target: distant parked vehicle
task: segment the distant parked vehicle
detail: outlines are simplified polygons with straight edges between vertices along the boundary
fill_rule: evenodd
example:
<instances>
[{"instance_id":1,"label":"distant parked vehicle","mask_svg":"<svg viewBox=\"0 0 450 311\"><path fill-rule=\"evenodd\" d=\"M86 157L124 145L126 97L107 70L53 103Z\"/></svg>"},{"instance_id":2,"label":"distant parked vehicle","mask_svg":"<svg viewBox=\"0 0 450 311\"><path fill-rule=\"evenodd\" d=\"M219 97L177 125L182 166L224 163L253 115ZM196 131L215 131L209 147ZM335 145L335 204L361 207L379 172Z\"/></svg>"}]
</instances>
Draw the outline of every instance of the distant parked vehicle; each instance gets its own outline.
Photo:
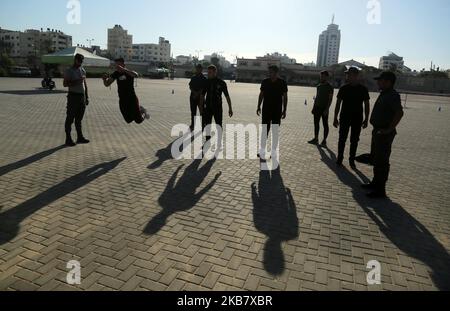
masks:
<instances>
[{"instance_id":1,"label":"distant parked vehicle","mask_svg":"<svg viewBox=\"0 0 450 311\"><path fill-rule=\"evenodd\" d=\"M16 77L31 77L32 73L30 68L26 67L21 67L15 66L9 68L10 75Z\"/></svg>"},{"instance_id":2,"label":"distant parked vehicle","mask_svg":"<svg viewBox=\"0 0 450 311\"><path fill-rule=\"evenodd\" d=\"M50 77L46 77L42 80L41 84L42 88L50 90L53 90L56 86L55 82Z\"/></svg>"}]
</instances>

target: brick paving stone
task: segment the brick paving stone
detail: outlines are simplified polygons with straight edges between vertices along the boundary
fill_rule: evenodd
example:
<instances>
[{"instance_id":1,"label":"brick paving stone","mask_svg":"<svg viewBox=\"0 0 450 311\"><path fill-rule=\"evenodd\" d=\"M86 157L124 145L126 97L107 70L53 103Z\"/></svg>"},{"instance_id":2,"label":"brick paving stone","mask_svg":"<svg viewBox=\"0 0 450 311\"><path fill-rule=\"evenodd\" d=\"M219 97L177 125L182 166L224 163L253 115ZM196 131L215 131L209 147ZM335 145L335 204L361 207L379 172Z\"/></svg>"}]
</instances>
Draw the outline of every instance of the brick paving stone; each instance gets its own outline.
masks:
<instances>
[{"instance_id":1,"label":"brick paving stone","mask_svg":"<svg viewBox=\"0 0 450 311\"><path fill-rule=\"evenodd\" d=\"M189 121L187 80L164 81L140 80L137 91L142 103L150 110L153 119L139 126L125 124L119 111L117 93L102 86L100 79L89 79L91 103L87 110L84 127L91 144L68 149L60 147L64 139L65 93L58 92L22 95L40 85L38 79L0 78L0 150L0 290L243 290L450 290L450 193L448 189L450 174L448 134L450 130L450 97L409 95L405 118L399 127L392 154L392 175L387 189L391 200L376 202L367 200L358 185L372 176L371 168L358 164L359 172L336 168L334 164L337 144L337 131L332 129L329 140L330 150L319 149L306 143L313 136L313 122L309 109L303 102L314 97L314 88L290 87L289 116L282 124L280 176L261 173L258 160L179 161L171 159L172 126ZM254 112L258 85L234 83L228 86L235 106L235 117L226 123L260 123ZM82 284L76 287L65 284L68 260L81 261ZM378 260L382 266L382 286L369 286L366 281L369 260ZM370 129L361 135L360 153L370 152ZM61 80L56 79L57 87L61 88Z\"/></svg>"}]
</instances>

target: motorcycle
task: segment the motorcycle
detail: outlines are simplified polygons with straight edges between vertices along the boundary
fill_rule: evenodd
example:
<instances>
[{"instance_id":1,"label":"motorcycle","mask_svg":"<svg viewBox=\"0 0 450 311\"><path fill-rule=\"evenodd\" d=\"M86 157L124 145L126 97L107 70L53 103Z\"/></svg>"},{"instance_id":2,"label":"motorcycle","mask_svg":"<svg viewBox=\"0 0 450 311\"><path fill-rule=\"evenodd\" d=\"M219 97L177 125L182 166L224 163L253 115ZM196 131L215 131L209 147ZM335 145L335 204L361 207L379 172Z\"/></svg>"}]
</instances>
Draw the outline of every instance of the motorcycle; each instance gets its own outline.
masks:
<instances>
[{"instance_id":1,"label":"motorcycle","mask_svg":"<svg viewBox=\"0 0 450 311\"><path fill-rule=\"evenodd\" d=\"M54 89L56 86L55 82L50 78L44 78L41 83L42 88L50 90L50 91Z\"/></svg>"}]
</instances>

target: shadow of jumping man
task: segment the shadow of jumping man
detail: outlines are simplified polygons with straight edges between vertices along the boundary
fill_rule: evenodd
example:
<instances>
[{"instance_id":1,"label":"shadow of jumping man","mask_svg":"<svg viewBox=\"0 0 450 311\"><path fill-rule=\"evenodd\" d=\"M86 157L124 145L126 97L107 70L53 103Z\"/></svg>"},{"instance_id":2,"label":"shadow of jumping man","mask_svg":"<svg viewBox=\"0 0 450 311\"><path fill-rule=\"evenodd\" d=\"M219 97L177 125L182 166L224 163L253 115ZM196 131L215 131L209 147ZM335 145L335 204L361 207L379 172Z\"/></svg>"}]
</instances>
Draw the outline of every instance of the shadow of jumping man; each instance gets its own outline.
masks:
<instances>
[{"instance_id":1,"label":"shadow of jumping man","mask_svg":"<svg viewBox=\"0 0 450 311\"><path fill-rule=\"evenodd\" d=\"M285 187L279 168L271 172L263 170L260 171L258 188L256 183L252 184L252 199L254 207L253 216L256 229L260 232L266 235L268 239L264 248L264 257L263 262L265 270L272 275L276 276L282 274L285 269L285 260L282 248L282 243L286 241L297 239L299 235L299 221L297 215L297 208L291 193L290 189Z\"/></svg>"},{"instance_id":2,"label":"shadow of jumping man","mask_svg":"<svg viewBox=\"0 0 450 311\"><path fill-rule=\"evenodd\" d=\"M0 176L1 176L5 175L15 170L22 168L39 161L45 158L50 156L55 153L61 150L67 148L63 145L35 154L27 158L7 165L0 167Z\"/></svg>"},{"instance_id":3,"label":"shadow of jumping man","mask_svg":"<svg viewBox=\"0 0 450 311\"><path fill-rule=\"evenodd\" d=\"M336 155L329 149L324 150L318 147L322 160L336 175L340 181L352 189L352 193L355 200L385 236L403 252L427 265L432 271L431 277L434 282L436 287L441 290L450 290L450 255L442 244L431 234L427 228L411 215L401 206L390 199L370 201L360 187L361 182L367 182L368 178L359 171L355 171L361 180L361 181L346 169L336 167Z\"/></svg>"},{"instance_id":4,"label":"shadow of jumping man","mask_svg":"<svg viewBox=\"0 0 450 311\"><path fill-rule=\"evenodd\" d=\"M159 232L165 225L170 216L179 212L187 211L193 208L207 192L211 190L221 175L221 172L217 174L213 180L201 190L197 192L197 190L209 174L216 160L214 159L209 161L201 167L202 160L196 160L189 166L185 170L183 174L177 182L177 177L182 169L183 165L178 168L169 180L165 190L160 197L158 201L163 210L149 222L143 232L148 235L153 235Z\"/></svg>"},{"instance_id":5,"label":"shadow of jumping man","mask_svg":"<svg viewBox=\"0 0 450 311\"><path fill-rule=\"evenodd\" d=\"M115 168L127 158L122 158L114 161L102 163L71 177L60 183L50 188L44 192L19 205L0 214L0 246L10 241L16 237L19 230L20 223L25 219L44 207L85 186L96 179L99 178Z\"/></svg>"},{"instance_id":6,"label":"shadow of jumping man","mask_svg":"<svg viewBox=\"0 0 450 311\"><path fill-rule=\"evenodd\" d=\"M187 133L182 136L178 138L171 143L166 147L157 151L155 155L157 158L157 160L150 164L147 168L153 170L157 169L162 166L165 162L173 159L172 150L173 145L181 139L182 143L179 150L177 150L181 153L183 152L184 148L188 148L191 144L201 133L197 133L193 136L192 133Z\"/></svg>"}]
</instances>

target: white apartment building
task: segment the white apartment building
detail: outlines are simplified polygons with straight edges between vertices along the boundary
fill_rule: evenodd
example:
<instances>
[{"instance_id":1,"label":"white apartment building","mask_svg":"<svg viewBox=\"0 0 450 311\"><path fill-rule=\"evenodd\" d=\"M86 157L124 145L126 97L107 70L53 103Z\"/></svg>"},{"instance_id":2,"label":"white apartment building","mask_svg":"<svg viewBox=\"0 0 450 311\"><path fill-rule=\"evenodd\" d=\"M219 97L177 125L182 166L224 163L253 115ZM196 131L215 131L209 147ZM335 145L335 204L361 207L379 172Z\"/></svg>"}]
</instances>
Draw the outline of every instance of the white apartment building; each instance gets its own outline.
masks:
<instances>
[{"instance_id":1,"label":"white apartment building","mask_svg":"<svg viewBox=\"0 0 450 311\"><path fill-rule=\"evenodd\" d=\"M328 67L333 65L338 64L339 60L340 46L341 36L341 32L338 25L334 24L334 16L332 23L328 27L319 37L318 51L317 60L317 67Z\"/></svg>"},{"instance_id":2,"label":"white apartment building","mask_svg":"<svg viewBox=\"0 0 450 311\"><path fill-rule=\"evenodd\" d=\"M257 59L276 60L280 61L280 63L285 64L295 64L297 63L296 59L292 58L291 58L285 54L277 53L279 52L275 52L271 54L269 54L269 53L262 57L257 57Z\"/></svg>"},{"instance_id":3,"label":"white apartment building","mask_svg":"<svg viewBox=\"0 0 450 311\"><path fill-rule=\"evenodd\" d=\"M227 68L231 67L231 62L230 62L223 56L216 53L211 54L213 55L205 55L204 57L204 61L206 61L210 63L213 58L217 58L219 61L219 65L223 68Z\"/></svg>"},{"instance_id":4,"label":"white apartment building","mask_svg":"<svg viewBox=\"0 0 450 311\"><path fill-rule=\"evenodd\" d=\"M180 56L176 56L175 61L178 64L182 65L190 63L192 63L193 59L193 58L190 54L189 56L183 55L178 55Z\"/></svg>"},{"instance_id":5,"label":"white apartment building","mask_svg":"<svg viewBox=\"0 0 450 311\"><path fill-rule=\"evenodd\" d=\"M160 36L158 44L150 44L152 43L144 44L132 44L132 56L131 60L134 62L156 62L169 63L171 60L171 46L170 42L163 37Z\"/></svg>"},{"instance_id":6,"label":"white apartment building","mask_svg":"<svg viewBox=\"0 0 450 311\"><path fill-rule=\"evenodd\" d=\"M398 56L394 53L390 53L389 55L385 56L384 56L380 58L379 69L387 71L388 70L392 70L394 69L403 72L407 72L411 70L409 68L405 66L403 57Z\"/></svg>"},{"instance_id":7,"label":"white apartment building","mask_svg":"<svg viewBox=\"0 0 450 311\"><path fill-rule=\"evenodd\" d=\"M72 37L58 30L51 29L43 30L28 29L25 32L0 29L0 40L10 48L10 56L14 58L25 58L29 56L36 56L48 53L49 52L56 52L72 46Z\"/></svg>"},{"instance_id":8,"label":"white apartment building","mask_svg":"<svg viewBox=\"0 0 450 311\"><path fill-rule=\"evenodd\" d=\"M132 46L133 39L132 35L128 34L128 31L124 29L121 25L116 25L112 28L108 29L108 38L107 49L113 58L117 58L122 57L127 61L131 60L133 55L133 51Z\"/></svg>"}]
</instances>

